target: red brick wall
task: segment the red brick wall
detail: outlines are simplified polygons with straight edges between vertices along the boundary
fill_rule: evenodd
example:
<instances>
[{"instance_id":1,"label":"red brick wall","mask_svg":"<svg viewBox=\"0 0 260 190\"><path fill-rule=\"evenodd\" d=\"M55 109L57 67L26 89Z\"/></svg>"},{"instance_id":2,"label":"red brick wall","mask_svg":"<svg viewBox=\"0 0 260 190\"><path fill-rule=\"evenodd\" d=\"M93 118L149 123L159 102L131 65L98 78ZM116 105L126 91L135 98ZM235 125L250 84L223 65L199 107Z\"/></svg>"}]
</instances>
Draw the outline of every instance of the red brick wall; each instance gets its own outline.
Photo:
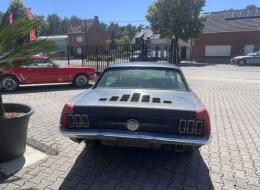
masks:
<instances>
[{"instance_id":1,"label":"red brick wall","mask_svg":"<svg viewBox=\"0 0 260 190\"><path fill-rule=\"evenodd\" d=\"M100 24L96 19L93 24L89 29L87 33L87 44L90 45L106 45L107 35L105 31L103 29Z\"/></svg>"},{"instance_id":2,"label":"red brick wall","mask_svg":"<svg viewBox=\"0 0 260 190\"><path fill-rule=\"evenodd\" d=\"M199 38L195 40L194 51L194 56L193 54L194 59L223 59L233 57L239 55L243 55L244 53L244 48L246 44L260 44L260 31L258 32L232 32L224 33L206 34L202 34ZM230 45L232 46L231 51L231 56L229 57L206 57L205 54L205 46L208 45Z\"/></svg>"}]
</instances>

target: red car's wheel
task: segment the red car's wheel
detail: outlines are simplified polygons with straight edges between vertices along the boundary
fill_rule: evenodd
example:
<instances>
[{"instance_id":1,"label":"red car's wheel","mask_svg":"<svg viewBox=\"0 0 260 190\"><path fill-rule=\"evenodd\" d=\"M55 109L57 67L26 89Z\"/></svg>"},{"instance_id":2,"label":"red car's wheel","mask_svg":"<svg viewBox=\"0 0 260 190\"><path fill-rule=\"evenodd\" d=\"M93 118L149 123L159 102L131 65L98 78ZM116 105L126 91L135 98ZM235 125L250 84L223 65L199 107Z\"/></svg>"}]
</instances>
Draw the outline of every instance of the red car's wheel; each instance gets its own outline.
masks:
<instances>
[{"instance_id":1,"label":"red car's wheel","mask_svg":"<svg viewBox=\"0 0 260 190\"><path fill-rule=\"evenodd\" d=\"M19 87L19 83L17 79L15 77L9 76L5 76L7 77L3 77L3 79L1 81L1 85L4 91L10 91L8 92L13 91L14 91Z\"/></svg>"},{"instance_id":2,"label":"red car's wheel","mask_svg":"<svg viewBox=\"0 0 260 190\"><path fill-rule=\"evenodd\" d=\"M85 74L81 74L77 76L74 81L75 86L79 88L83 88L87 86L89 84L89 80L87 76Z\"/></svg>"}]
</instances>

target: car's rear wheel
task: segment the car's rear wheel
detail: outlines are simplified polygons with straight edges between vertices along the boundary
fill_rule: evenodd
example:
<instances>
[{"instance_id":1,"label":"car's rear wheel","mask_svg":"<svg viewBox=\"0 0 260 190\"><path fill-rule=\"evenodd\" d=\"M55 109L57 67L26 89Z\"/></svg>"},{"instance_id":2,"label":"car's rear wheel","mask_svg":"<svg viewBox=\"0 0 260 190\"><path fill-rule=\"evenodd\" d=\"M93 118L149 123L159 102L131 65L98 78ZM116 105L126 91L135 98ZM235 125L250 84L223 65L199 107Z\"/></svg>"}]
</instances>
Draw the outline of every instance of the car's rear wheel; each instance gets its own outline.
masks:
<instances>
[{"instance_id":1,"label":"car's rear wheel","mask_svg":"<svg viewBox=\"0 0 260 190\"><path fill-rule=\"evenodd\" d=\"M5 76L7 77L3 77L3 79L1 81L1 85L4 91L8 91L9 92L17 90L18 86L19 88L19 83L17 79L15 77L9 76Z\"/></svg>"},{"instance_id":2,"label":"car's rear wheel","mask_svg":"<svg viewBox=\"0 0 260 190\"><path fill-rule=\"evenodd\" d=\"M246 61L244 60L239 60L238 63L239 66L243 66L246 65Z\"/></svg>"},{"instance_id":3,"label":"car's rear wheel","mask_svg":"<svg viewBox=\"0 0 260 190\"><path fill-rule=\"evenodd\" d=\"M77 76L76 75L74 82L75 86L79 88L83 88L87 86L89 83L89 79L88 78L85 74L81 74Z\"/></svg>"}]
</instances>

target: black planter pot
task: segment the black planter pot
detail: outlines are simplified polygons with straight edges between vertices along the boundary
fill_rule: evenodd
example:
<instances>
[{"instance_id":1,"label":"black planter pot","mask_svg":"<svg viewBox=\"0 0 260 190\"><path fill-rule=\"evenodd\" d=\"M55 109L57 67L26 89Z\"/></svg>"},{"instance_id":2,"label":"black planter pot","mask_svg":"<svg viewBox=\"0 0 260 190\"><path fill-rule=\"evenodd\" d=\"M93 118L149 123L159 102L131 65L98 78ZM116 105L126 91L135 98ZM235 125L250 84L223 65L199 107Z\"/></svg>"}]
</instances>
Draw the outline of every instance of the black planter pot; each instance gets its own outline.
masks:
<instances>
[{"instance_id":1,"label":"black planter pot","mask_svg":"<svg viewBox=\"0 0 260 190\"><path fill-rule=\"evenodd\" d=\"M9 104L4 104L4 109L5 107L6 112L16 112L20 113L20 112L24 113L24 114L18 117L13 118L9 119L0 120L0 162L3 162L11 160L20 156L24 154L26 148L27 132L28 124L30 116L34 113L31 107L26 105L20 104L11 104L7 103Z\"/></svg>"}]
</instances>

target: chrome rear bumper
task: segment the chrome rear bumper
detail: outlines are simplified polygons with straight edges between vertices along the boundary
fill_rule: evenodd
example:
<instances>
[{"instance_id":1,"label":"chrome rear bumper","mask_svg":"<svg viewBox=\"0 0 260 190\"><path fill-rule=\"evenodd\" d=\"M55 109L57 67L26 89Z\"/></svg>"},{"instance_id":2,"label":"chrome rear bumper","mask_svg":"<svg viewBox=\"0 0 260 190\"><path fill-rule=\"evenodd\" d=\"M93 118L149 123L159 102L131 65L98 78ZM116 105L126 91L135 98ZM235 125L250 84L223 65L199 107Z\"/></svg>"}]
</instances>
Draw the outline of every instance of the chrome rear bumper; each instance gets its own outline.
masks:
<instances>
[{"instance_id":1,"label":"chrome rear bumper","mask_svg":"<svg viewBox=\"0 0 260 190\"><path fill-rule=\"evenodd\" d=\"M144 141L149 143L160 144L186 145L187 146L201 146L205 145L209 143L211 139L211 136L207 137L194 137L175 135L171 135L156 133L145 132L141 132L123 131L108 130L88 129L84 130L74 129L65 129L61 127L60 130L63 135L67 137L77 139L77 138L82 139L87 139L108 140L135 140Z\"/></svg>"}]
</instances>

